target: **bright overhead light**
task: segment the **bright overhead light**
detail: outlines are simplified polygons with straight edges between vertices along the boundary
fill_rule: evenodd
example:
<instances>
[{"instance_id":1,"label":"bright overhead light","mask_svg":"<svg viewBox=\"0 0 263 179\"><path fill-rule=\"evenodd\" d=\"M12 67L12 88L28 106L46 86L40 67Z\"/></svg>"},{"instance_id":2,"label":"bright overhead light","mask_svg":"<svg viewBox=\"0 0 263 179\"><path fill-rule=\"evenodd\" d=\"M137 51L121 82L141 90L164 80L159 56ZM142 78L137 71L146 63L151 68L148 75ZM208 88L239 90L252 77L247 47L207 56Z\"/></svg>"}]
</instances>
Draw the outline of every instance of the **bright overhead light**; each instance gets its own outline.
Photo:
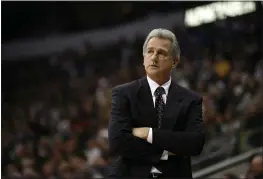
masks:
<instances>
[{"instance_id":1,"label":"bright overhead light","mask_svg":"<svg viewBox=\"0 0 263 179\"><path fill-rule=\"evenodd\" d=\"M194 8L185 11L185 19L184 19L186 27L193 27L198 26L202 24L210 23L215 21L218 20L226 19L228 17L233 17L242 15L250 13L256 11L256 3L254 2L217 2L211 4Z\"/></svg>"}]
</instances>

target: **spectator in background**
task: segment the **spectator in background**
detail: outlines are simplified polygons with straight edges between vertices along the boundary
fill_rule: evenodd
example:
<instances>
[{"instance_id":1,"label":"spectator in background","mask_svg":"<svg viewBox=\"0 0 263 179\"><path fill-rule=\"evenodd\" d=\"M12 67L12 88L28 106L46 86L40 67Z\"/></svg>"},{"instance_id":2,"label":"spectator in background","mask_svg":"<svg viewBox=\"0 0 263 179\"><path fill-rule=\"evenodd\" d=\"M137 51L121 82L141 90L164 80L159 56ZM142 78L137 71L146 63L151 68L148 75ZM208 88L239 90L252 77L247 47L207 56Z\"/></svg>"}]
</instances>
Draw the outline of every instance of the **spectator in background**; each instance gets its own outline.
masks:
<instances>
[{"instance_id":1,"label":"spectator in background","mask_svg":"<svg viewBox=\"0 0 263 179\"><path fill-rule=\"evenodd\" d=\"M262 179L263 177L263 156L261 155L257 155L253 156L251 161L250 164L249 169L245 177L245 178L250 179Z\"/></svg>"},{"instance_id":2,"label":"spectator in background","mask_svg":"<svg viewBox=\"0 0 263 179\"><path fill-rule=\"evenodd\" d=\"M22 175L19 171L17 167L13 164L8 164L6 168L7 172L6 170L6 176L10 178L21 177L22 177Z\"/></svg>"},{"instance_id":3,"label":"spectator in background","mask_svg":"<svg viewBox=\"0 0 263 179\"><path fill-rule=\"evenodd\" d=\"M66 163L61 163L61 165L59 167L59 172L58 170L59 176L60 178L63 179L70 179L75 175L73 174L77 172L76 171L75 167L74 167L71 165L65 162Z\"/></svg>"}]
</instances>

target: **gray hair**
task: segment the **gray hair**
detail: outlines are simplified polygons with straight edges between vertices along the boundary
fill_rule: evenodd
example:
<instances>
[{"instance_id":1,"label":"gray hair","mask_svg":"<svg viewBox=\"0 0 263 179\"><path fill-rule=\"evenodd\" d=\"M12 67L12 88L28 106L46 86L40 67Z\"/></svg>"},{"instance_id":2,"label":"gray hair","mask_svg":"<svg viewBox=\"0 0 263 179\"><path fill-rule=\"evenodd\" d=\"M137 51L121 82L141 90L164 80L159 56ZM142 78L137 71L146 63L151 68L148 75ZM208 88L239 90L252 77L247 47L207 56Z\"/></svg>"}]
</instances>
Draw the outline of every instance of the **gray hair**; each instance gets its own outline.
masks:
<instances>
[{"instance_id":1,"label":"gray hair","mask_svg":"<svg viewBox=\"0 0 263 179\"><path fill-rule=\"evenodd\" d=\"M146 38L146 39L143 46L143 54L145 54L147 47L147 45L150 39L154 37L164 38L170 40L172 43L172 53L173 57L176 57L179 61L180 57L180 48L176 37L174 33L166 29L158 28L160 29L154 29L150 32Z\"/></svg>"}]
</instances>

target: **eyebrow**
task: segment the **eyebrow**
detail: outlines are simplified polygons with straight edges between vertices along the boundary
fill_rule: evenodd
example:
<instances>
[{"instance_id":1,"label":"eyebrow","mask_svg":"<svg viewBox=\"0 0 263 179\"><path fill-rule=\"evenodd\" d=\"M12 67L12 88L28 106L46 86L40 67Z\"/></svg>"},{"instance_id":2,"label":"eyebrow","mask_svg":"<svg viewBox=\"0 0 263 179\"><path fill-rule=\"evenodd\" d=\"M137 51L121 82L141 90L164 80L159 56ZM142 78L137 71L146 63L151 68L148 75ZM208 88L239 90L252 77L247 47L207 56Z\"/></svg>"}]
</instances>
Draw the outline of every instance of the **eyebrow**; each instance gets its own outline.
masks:
<instances>
[{"instance_id":1,"label":"eyebrow","mask_svg":"<svg viewBox=\"0 0 263 179\"><path fill-rule=\"evenodd\" d=\"M162 48L157 48L157 50L162 50L160 51L168 52L169 50ZM147 47L147 50L152 49L154 49L154 47Z\"/></svg>"}]
</instances>

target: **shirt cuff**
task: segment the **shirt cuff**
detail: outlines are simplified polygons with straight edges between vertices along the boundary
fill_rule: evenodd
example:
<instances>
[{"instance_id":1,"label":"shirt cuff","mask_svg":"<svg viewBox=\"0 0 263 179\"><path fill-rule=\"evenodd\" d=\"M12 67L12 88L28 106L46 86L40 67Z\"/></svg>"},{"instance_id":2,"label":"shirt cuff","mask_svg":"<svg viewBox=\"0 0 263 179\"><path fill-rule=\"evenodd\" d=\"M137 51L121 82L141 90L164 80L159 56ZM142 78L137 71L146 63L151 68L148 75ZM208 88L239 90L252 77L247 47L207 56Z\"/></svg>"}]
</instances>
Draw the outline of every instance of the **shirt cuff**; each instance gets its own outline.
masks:
<instances>
[{"instance_id":1,"label":"shirt cuff","mask_svg":"<svg viewBox=\"0 0 263 179\"><path fill-rule=\"evenodd\" d=\"M164 150L162 156L161 155L161 160L168 160L168 151Z\"/></svg>"},{"instance_id":2,"label":"shirt cuff","mask_svg":"<svg viewBox=\"0 0 263 179\"><path fill-rule=\"evenodd\" d=\"M149 131L147 138L147 142L148 142L152 144L152 128L150 128Z\"/></svg>"}]
</instances>

